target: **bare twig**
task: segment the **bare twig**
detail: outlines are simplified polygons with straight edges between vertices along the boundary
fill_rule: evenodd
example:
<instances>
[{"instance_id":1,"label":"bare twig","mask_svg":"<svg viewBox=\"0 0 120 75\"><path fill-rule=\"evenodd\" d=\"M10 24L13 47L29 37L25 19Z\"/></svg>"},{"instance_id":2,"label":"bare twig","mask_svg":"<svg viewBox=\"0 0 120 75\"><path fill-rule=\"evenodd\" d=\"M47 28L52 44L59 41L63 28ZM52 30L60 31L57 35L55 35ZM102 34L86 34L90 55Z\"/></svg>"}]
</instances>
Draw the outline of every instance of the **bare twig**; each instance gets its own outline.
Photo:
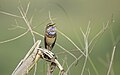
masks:
<instances>
[{"instance_id":1,"label":"bare twig","mask_svg":"<svg viewBox=\"0 0 120 75\"><path fill-rule=\"evenodd\" d=\"M49 13L49 18L52 24L54 24L53 19L52 21L50 10Z\"/></svg>"},{"instance_id":2,"label":"bare twig","mask_svg":"<svg viewBox=\"0 0 120 75\"><path fill-rule=\"evenodd\" d=\"M0 11L0 13L13 17L18 18L22 18L22 17L14 14L2 11Z\"/></svg>"},{"instance_id":3,"label":"bare twig","mask_svg":"<svg viewBox=\"0 0 120 75\"><path fill-rule=\"evenodd\" d=\"M62 51L55 54L59 55L67 53L64 51ZM73 49L68 51L72 53L73 52L77 52L79 51Z\"/></svg>"},{"instance_id":4,"label":"bare twig","mask_svg":"<svg viewBox=\"0 0 120 75\"><path fill-rule=\"evenodd\" d=\"M90 57L88 57L88 59L94 70L96 74L96 75L100 75L99 74L97 70Z\"/></svg>"},{"instance_id":5,"label":"bare twig","mask_svg":"<svg viewBox=\"0 0 120 75\"><path fill-rule=\"evenodd\" d=\"M81 49L73 42L70 38L63 33L57 29L58 32L70 41L81 53L85 56L85 55Z\"/></svg>"},{"instance_id":6,"label":"bare twig","mask_svg":"<svg viewBox=\"0 0 120 75\"><path fill-rule=\"evenodd\" d=\"M38 60L40 56L41 55L37 55L41 53L42 52L38 51L39 46L41 42L39 39L32 47L28 52L24 58L24 60L23 58L13 72L12 75L26 75L29 71L34 65ZM33 52L30 53L31 49Z\"/></svg>"},{"instance_id":7,"label":"bare twig","mask_svg":"<svg viewBox=\"0 0 120 75\"><path fill-rule=\"evenodd\" d=\"M29 32L29 28L27 31L20 35L14 38L8 40L2 41L1 40L0 44L12 41L17 39L23 36Z\"/></svg>"},{"instance_id":8,"label":"bare twig","mask_svg":"<svg viewBox=\"0 0 120 75\"><path fill-rule=\"evenodd\" d=\"M66 52L70 54L72 56L77 60L76 56L69 51L67 50L63 47L57 43L55 44L58 46Z\"/></svg>"},{"instance_id":9,"label":"bare twig","mask_svg":"<svg viewBox=\"0 0 120 75\"><path fill-rule=\"evenodd\" d=\"M30 0L27 5L27 7L25 12L25 16L26 18L29 8L30 4Z\"/></svg>"},{"instance_id":10,"label":"bare twig","mask_svg":"<svg viewBox=\"0 0 120 75\"><path fill-rule=\"evenodd\" d=\"M8 28L8 30L13 30L18 28L25 29L27 29L19 25L16 19L15 20L16 25L12 25L12 28Z\"/></svg>"},{"instance_id":11,"label":"bare twig","mask_svg":"<svg viewBox=\"0 0 120 75\"><path fill-rule=\"evenodd\" d=\"M88 35L86 37L88 38L90 31L90 27L91 21L89 21L88 24L87 29L85 35Z\"/></svg>"},{"instance_id":12,"label":"bare twig","mask_svg":"<svg viewBox=\"0 0 120 75\"><path fill-rule=\"evenodd\" d=\"M114 22L114 19L113 19L113 14L112 14L110 21L107 21L107 24L105 25L103 24L103 28L93 37L92 40L90 41L89 46L93 43L93 45L90 51L89 51L90 54L96 44L96 43L99 38L102 37L100 35L102 35L108 28L111 27L111 25ZM111 35L112 36L112 42L114 38L113 38L113 35ZM95 41L95 43L92 42ZM98 36L99 36L99 37ZM96 40L96 41L95 41Z\"/></svg>"},{"instance_id":13,"label":"bare twig","mask_svg":"<svg viewBox=\"0 0 120 75\"><path fill-rule=\"evenodd\" d=\"M88 38L90 30L89 32L90 27L89 29L89 23L88 25L88 30L86 31L86 35L82 30L81 28L81 32L82 32L84 38L85 48L86 57L84 63L82 70L81 75L83 75L87 61L88 57Z\"/></svg>"},{"instance_id":14,"label":"bare twig","mask_svg":"<svg viewBox=\"0 0 120 75\"><path fill-rule=\"evenodd\" d=\"M36 40L35 39L35 34L34 36L33 31L30 25L32 24L30 19L30 23L27 18L27 13L29 9L30 3L30 1L27 5L26 11L24 11L22 6L20 1L20 7L18 7L20 13L23 18L23 19L28 27L31 33L33 40L34 44ZM36 62L35 66L34 75L36 74L37 64ZM32 52L31 50L30 52Z\"/></svg>"},{"instance_id":15,"label":"bare twig","mask_svg":"<svg viewBox=\"0 0 120 75\"><path fill-rule=\"evenodd\" d=\"M67 59L67 57L65 56L63 61L62 66L64 66ZM61 71L60 70L58 75L60 75Z\"/></svg>"},{"instance_id":16,"label":"bare twig","mask_svg":"<svg viewBox=\"0 0 120 75\"><path fill-rule=\"evenodd\" d=\"M54 53L52 53L52 52L48 50L43 48L39 48L41 42L39 39L32 47L29 51L31 51L31 49L34 51L29 54L29 52L28 52L22 61L21 61L13 72L12 75L26 75L30 70L31 69L32 69L35 64L39 59L40 58L44 59L49 62L54 62L57 66L61 72L61 75L65 75L63 74L65 73L63 68L56 58L55 57Z\"/></svg>"},{"instance_id":17,"label":"bare twig","mask_svg":"<svg viewBox=\"0 0 120 75\"><path fill-rule=\"evenodd\" d=\"M81 60L79 59L85 55L81 55L76 59L78 60L73 61L69 66L66 71L66 75L67 74L73 65L79 60Z\"/></svg>"},{"instance_id":18,"label":"bare twig","mask_svg":"<svg viewBox=\"0 0 120 75\"><path fill-rule=\"evenodd\" d=\"M116 48L116 45L115 47L114 45L113 50L110 62L109 67L107 73L107 75L109 75L109 73L110 73L113 61Z\"/></svg>"},{"instance_id":19,"label":"bare twig","mask_svg":"<svg viewBox=\"0 0 120 75\"><path fill-rule=\"evenodd\" d=\"M22 5L21 8L19 6L18 8L22 17L23 17L23 19L28 27L30 31L33 38L33 42L35 43L35 35L34 37L33 31L27 18L24 11ZM28 7L27 9L29 9ZM29 4L28 3L28 5L29 5Z\"/></svg>"}]
</instances>

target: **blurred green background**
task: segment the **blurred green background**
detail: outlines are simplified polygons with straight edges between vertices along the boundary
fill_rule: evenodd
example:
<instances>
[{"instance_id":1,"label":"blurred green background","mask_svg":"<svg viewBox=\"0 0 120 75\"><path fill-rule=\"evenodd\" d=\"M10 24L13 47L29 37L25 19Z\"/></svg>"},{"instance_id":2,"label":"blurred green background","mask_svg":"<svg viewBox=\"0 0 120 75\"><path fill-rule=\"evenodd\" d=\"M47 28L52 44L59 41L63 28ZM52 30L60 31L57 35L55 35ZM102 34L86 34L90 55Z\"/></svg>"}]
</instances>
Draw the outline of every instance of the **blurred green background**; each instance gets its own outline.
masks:
<instances>
[{"instance_id":1,"label":"blurred green background","mask_svg":"<svg viewBox=\"0 0 120 75\"><path fill-rule=\"evenodd\" d=\"M52 18L55 18L54 21L56 23L58 30L59 30L64 33L71 39L75 42L75 44L83 50L84 50L84 42L83 35L81 34L80 27L85 33L89 21L91 22L90 26L91 30L89 38L89 42L103 27L103 25L106 25L108 21L110 21L113 15L114 22L109 24L109 28L105 30L103 34L99 36L100 38L95 40L97 40L96 44L93 49L89 56L91 58L92 62L96 68L98 75L107 75L108 68L113 48L113 44L120 40L120 1L118 0L30 0L30 8L29 8L27 16L29 20L33 15L32 26L32 27L37 26L39 26L33 29L33 30L39 33L44 35L44 29L46 24L50 22L48 19L48 13L50 10ZM0 75L10 75L17 65L21 59L22 59L33 44L32 36L31 36L30 32L20 38L16 39L16 40L4 43L0 43ZM14 38L24 33L26 30L19 28L14 29L14 26L11 25L16 25L15 19L17 21L19 25L23 27L28 28L24 21L21 19L10 16L0 13L0 42L10 39ZM19 4L19 0L0 0L0 11L2 11L14 14L20 16L20 13L18 9ZM75 60L72 56L67 53L59 53L64 51L56 45L54 46L53 52L57 54L58 57L61 64L62 64L64 59L66 61L67 65L64 66L65 70L67 70L67 66L69 66ZM116 49L114 58L112 68L110 75L119 75L120 73L120 43L118 42L116 46ZM58 43L67 50L72 51L70 50L74 50L76 51L70 53L73 53L78 58L81 54L66 38L59 33L58 34L57 43ZM79 60L77 66L73 65L69 72L69 75L80 75L81 73L85 57L81 57L83 58ZM38 64L37 75L45 75L46 73L46 62L42 60L38 62ZM86 65L85 70L83 75L89 75L89 71L91 75L96 75L96 73L91 64L89 60L88 60ZM29 1L29 0L21 0L21 3L24 9L25 10ZM42 40L42 47L44 47L43 38L35 34L36 39L38 40L38 39ZM59 69L55 70L54 75L58 75L58 70ZM33 75L33 69L29 74ZM88 48L91 49L93 45L93 44Z\"/></svg>"}]
</instances>

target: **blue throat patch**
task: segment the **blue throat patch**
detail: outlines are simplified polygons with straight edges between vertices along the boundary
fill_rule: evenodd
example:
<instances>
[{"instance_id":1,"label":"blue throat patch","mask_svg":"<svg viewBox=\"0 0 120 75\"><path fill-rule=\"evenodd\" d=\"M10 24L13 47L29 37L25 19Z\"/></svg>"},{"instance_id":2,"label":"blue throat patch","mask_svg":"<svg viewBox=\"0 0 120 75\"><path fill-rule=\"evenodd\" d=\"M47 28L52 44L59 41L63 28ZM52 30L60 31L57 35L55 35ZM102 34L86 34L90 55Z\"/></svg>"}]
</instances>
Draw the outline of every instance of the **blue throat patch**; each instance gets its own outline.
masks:
<instances>
[{"instance_id":1,"label":"blue throat patch","mask_svg":"<svg viewBox=\"0 0 120 75\"><path fill-rule=\"evenodd\" d=\"M53 35L57 32L48 32L49 35Z\"/></svg>"}]
</instances>

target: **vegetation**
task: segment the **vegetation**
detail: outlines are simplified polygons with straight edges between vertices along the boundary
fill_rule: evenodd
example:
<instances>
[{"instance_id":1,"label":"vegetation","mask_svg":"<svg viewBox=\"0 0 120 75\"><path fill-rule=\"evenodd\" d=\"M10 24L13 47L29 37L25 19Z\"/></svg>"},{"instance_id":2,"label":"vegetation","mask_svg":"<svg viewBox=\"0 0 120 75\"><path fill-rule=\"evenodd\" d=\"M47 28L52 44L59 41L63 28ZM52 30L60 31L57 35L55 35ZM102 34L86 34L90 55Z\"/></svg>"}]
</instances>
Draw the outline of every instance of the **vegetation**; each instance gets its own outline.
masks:
<instances>
[{"instance_id":1,"label":"vegetation","mask_svg":"<svg viewBox=\"0 0 120 75\"><path fill-rule=\"evenodd\" d=\"M69 0L71 1L53 1L55 0L48 1L36 0L26 1L22 0L20 1L12 0L8 2L2 1L0 1L0 35L1 33L0 40L0 60L1 58L0 65L0 74L3 75L8 75L12 74L13 71L19 62L25 55L32 46L37 40L41 40L43 44L40 45L44 48L43 38L45 25L50 22L49 19L49 10L51 13L53 21L56 22L58 35L56 44L54 48L53 47L53 51L58 57L58 61L62 64L64 68L66 73L69 75L74 75L72 74L79 75L119 75L120 63L119 55L120 51L119 52L120 44L120 33L119 35L120 30L119 13L115 12L120 10L115 7L118 7L118 2L114 2L110 1L108 5L109 6L114 5L112 9L114 10L108 9L112 7L108 7L104 8L105 4L102 5L103 2L108 3L104 0L100 1L101 6L96 4L100 4L96 2L95 1L96 5L92 6L93 4L92 2L88 3L77 0L75 1ZM30 72L29 75L33 75L34 72L37 75L41 74L42 75L46 75L47 70L47 66L46 61L42 60L39 60L37 65L36 72L34 71L34 67ZM54 70L54 75L58 75L60 74L58 69ZM103 8L102 10L100 6L104 7ZM81 5L78 4L80 3Z\"/></svg>"}]
</instances>

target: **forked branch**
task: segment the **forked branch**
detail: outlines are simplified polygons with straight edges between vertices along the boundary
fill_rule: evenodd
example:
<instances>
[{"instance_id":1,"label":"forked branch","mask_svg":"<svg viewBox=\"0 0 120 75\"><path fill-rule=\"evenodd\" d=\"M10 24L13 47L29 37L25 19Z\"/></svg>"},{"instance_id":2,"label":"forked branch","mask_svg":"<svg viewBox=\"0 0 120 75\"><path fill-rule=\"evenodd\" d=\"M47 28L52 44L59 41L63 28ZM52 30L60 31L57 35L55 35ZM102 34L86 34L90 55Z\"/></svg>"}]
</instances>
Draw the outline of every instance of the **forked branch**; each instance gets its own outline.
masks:
<instances>
[{"instance_id":1,"label":"forked branch","mask_svg":"<svg viewBox=\"0 0 120 75\"><path fill-rule=\"evenodd\" d=\"M66 75L64 69L63 68L56 58L54 53L46 49L42 48L40 48L40 44L41 42L39 39L32 47L30 50L34 50L30 53L27 53L24 59L21 61L13 72L12 75L24 75L28 74L31 69L32 69L35 64L36 62L37 64L37 61L41 58L47 61L47 62L51 62L55 63L57 67L58 67L61 72L61 75Z\"/></svg>"}]
</instances>

